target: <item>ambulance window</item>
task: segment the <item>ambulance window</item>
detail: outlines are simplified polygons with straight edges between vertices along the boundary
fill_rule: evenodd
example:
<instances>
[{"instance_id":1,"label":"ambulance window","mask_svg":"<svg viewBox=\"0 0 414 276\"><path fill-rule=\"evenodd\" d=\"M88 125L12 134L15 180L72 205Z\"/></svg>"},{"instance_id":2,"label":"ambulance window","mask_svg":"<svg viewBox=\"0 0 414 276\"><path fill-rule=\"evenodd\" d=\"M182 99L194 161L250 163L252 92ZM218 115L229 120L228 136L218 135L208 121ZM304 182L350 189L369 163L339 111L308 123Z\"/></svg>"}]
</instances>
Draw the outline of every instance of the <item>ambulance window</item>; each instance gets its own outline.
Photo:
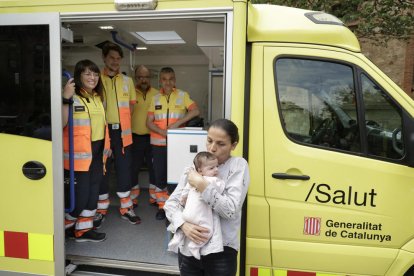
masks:
<instances>
[{"instance_id":1,"label":"ambulance window","mask_svg":"<svg viewBox=\"0 0 414 276\"><path fill-rule=\"evenodd\" d=\"M0 26L0 82L3 86L0 90L0 133L4 133L38 138L41 139L51 140L50 115L50 93L49 70L49 28L45 25L34 25L26 26Z\"/></svg>"},{"instance_id":2,"label":"ambulance window","mask_svg":"<svg viewBox=\"0 0 414 276\"><path fill-rule=\"evenodd\" d=\"M353 76L353 69L349 66L327 61L312 60L293 58L282 58L277 60L275 66L277 86L277 94L286 134L294 141L323 147L349 151L360 152L359 133Z\"/></svg>"},{"instance_id":3,"label":"ambulance window","mask_svg":"<svg viewBox=\"0 0 414 276\"><path fill-rule=\"evenodd\" d=\"M361 79L362 91L365 114L365 125L368 150L368 154L386 158L397 159L401 159L404 155L404 145L402 139L402 120L401 109L394 104L387 94L364 74L362 74Z\"/></svg>"}]
</instances>

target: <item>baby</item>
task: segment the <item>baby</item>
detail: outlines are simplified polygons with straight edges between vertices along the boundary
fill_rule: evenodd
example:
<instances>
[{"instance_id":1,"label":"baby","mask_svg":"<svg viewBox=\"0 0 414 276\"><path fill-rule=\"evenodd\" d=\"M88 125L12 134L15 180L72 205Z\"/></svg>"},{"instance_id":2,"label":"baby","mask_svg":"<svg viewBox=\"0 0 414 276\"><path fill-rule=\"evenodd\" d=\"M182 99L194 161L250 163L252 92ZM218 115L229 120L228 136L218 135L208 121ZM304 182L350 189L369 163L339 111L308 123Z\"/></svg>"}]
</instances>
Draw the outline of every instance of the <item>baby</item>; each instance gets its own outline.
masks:
<instances>
[{"instance_id":1,"label":"baby","mask_svg":"<svg viewBox=\"0 0 414 276\"><path fill-rule=\"evenodd\" d=\"M189 240L187 245L191 253L195 258L200 259L200 250L207 242L211 242L214 237L214 243L220 245L217 248L217 252L223 251L221 233L221 229L216 229L215 233L219 233L212 237L214 227L221 228L220 225L219 219L214 220L214 216L217 216L202 198L200 193L188 183L187 183L182 192L181 199L180 198L181 204L184 208L182 215L183 219L187 222L201 226L209 230L208 236L209 240L205 243L199 244L193 242ZM193 162L196 170L212 185L216 185L218 191L221 193L224 191L225 182L217 178L218 172L218 160L212 153L206 152L199 152L195 157ZM185 234L180 230L175 233L167 248L171 251L178 252L178 247L183 244L185 240Z\"/></svg>"}]
</instances>

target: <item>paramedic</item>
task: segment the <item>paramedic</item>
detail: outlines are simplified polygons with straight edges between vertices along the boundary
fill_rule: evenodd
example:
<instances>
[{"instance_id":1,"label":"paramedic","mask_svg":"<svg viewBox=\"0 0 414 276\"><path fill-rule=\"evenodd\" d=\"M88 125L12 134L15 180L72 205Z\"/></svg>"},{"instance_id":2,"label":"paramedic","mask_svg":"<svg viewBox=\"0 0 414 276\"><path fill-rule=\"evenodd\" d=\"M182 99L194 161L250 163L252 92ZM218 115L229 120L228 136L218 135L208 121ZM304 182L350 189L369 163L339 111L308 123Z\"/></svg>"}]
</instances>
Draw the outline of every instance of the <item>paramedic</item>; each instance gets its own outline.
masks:
<instances>
[{"instance_id":1,"label":"paramedic","mask_svg":"<svg viewBox=\"0 0 414 276\"><path fill-rule=\"evenodd\" d=\"M120 46L114 43L108 42L102 47L102 56L105 67L101 72L101 76L104 89L104 100L107 122L108 122L111 148L113 153L113 159L115 166L117 182L117 195L120 199L120 213L122 218L128 221L132 224L139 224L142 220L135 214L130 196L130 191L132 187L131 177L132 161L132 151L131 115L132 107L136 102L136 98L135 91L132 79L121 73L120 69L123 52ZM105 178L101 186L99 198L97 215L94 222L96 228L99 228L107 213L109 205L109 196L110 162L107 162Z\"/></svg>"},{"instance_id":2,"label":"paramedic","mask_svg":"<svg viewBox=\"0 0 414 276\"><path fill-rule=\"evenodd\" d=\"M131 188L131 198L135 207L138 203L138 197L140 193L140 187L138 178L140 170L145 162L149 173L149 202L152 204L156 204L153 163L152 151L150 141L150 132L147 126L146 126L147 112L153 96L158 93L158 90L152 87L150 82L151 78L151 74L149 69L142 64L135 69L135 84L136 98L137 102L134 106L132 118L132 130L133 142L132 149L133 155L132 157L133 161L132 174L132 185L136 185Z\"/></svg>"},{"instance_id":3,"label":"paramedic","mask_svg":"<svg viewBox=\"0 0 414 276\"><path fill-rule=\"evenodd\" d=\"M212 209L216 213L220 216L220 220L224 250L223 252L202 255L200 260L192 257L187 246L188 242L179 247L179 252L178 259L180 271L180 275L184 276L211 275L236 275L237 267L237 254L239 247L239 240L238 233L240 228L241 218L241 209L246 196L250 179L248 165L245 159L238 157L232 157L231 153L238 144L239 138L237 126L229 120L225 119L219 119L211 123L208 129L207 140L206 146L208 151L212 153L217 157L219 165L219 176L225 183L225 188L222 194L212 185L211 185L200 175L194 170L189 172L188 175L184 174L179 181L178 185L165 204L165 209L167 217L171 224L169 228L176 231L180 228L183 232L188 240L197 243L204 243L208 238L207 229L184 221L182 217L182 209L180 206L180 197L187 181L200 192L203 199ZM209 243L203 249L208 252Z\"/></svg>"},{"instance_id":4,"label":"paramedic","mask_svg":"<svg viewBox=\"0 0 414 276\"><path fill-rule=\"evenodd\" d=\"M160 74L159 78L161 86L159 93L154 96L148 110L147 119L147 125L150 130L150 142L152 146L153 154L153 161L155 177L155 184L156 188L155 193L158 206L158 211L156 215L156 220L161 220L165 219L165 213L163 209L165 202L168 198L167 185L167 129L172 129L184 126L186 122L199 115L199 110L195 102L190 98L189 94L175 87L176 81L174 70L170 67L165 67L160 70Z\"/></svg>"},{"instance_id":5,"label":"paramedic","mask_svg":"<svg viewBox=\"0 0 414 276\"><path fill-rule=\"evenodd\" d=\"M105 118L105 113L102 101L103 97L102 84L98 66L89 60L81 60L75 65L74 78L74 83L71 78L64 87L62 115L64 128L64 157L65 179L68 179L69 171L69 143L68 118L69 108L73 109L74 164L75 186L75 209L71 212L65 214L65 224L66 232L69 237L74 237L77 242L99 242L105 240L106 234L93 231L93 219L96 213L100 184L103 179L103 171L105 160L110 154L110 150L108 130Z\"/></svg>"}]
</instances>

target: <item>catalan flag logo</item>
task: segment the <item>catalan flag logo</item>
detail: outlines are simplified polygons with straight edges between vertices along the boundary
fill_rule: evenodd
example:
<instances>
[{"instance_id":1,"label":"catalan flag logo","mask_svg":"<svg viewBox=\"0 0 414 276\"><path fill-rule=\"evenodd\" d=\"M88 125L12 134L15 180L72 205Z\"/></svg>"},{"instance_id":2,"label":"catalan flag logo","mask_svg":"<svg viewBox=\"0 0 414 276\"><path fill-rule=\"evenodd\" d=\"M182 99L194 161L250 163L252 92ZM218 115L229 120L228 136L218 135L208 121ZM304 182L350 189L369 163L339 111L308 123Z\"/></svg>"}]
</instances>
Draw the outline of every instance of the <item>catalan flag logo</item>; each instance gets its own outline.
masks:
<instances>
[{"instance_id":1,"label":"catalan flag logo","mask_svg":"<svg viewBox=\"0 0 414 276\"><path fill-rule=\"evenodd\" d=\"M321 222L321 218L317 217L305 217L304 220L304 229L303 231L304 235L312 235L319 236L320 234Z\"/></svg>"}]
</instances>

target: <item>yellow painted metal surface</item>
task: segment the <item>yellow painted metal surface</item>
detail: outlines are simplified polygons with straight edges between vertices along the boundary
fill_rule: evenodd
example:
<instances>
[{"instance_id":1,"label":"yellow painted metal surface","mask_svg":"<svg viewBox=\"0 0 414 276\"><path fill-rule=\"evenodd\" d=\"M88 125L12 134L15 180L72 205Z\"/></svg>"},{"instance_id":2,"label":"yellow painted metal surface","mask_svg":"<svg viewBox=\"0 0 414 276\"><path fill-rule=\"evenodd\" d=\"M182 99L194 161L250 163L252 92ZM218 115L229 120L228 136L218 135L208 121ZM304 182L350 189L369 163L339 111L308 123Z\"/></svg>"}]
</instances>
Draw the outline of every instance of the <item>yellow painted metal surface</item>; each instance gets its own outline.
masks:
<instances>
[{"instance_id":1,"label":"yellow painted metal surface","mask_svg":"<svg viewBox=\"0 0 414 276\"><path fill-rule=\"evenodd\" d=\"M4 251L4 231L1 231L0 229L0 257L3 257L5 252Z\"/></svg>"},{"instance_id":2,"label":"yellow painted metal surface","mask_svg":"<svg viewBox=\"0 0 414 276\"><path fill-rule=\"evenodd\" d=\"M0 174L0 206L0 232L0 270L47 275L54 275L54 249L53 200L52 161L52 143L48 141L6 134L0 134L0 150L2 154L0 161L0 166L5 173ZM31 180L25 177L22 172L23 165L29 161L39 161L46 167L47 172L45 178L38 180ZM19 243L25 256L8 255L6 249L14 251L21 249L15 247L13 239L6 244L5 232L18 232L28 237Z\"/></svg>"},{"instance_id":3,"label":"yellow painted metal surface","mask_svg":"<svg viewBox=\"0 0 414 276\"><path fill-rule=\"evenodd\" d=\"M264 84L263 91L265 95L263 104L264 118L265 191L270 207L270 220L273 266L295 268L310 271L330 271L364 275L383 275L397 257L400 248L412 237L413 221L406 218L411 217L414 178L414 171L410 167L349 154L301 145L287 138L283 130L276 99L277 91L274 78L274 60L279 56L311 57L337 60L357 65L373 78L399 102L404 102L404 98L390 85L376 71L361 55L329 47L300 45L272 44L258 44L264 48ZM316 197L345 195L350 198L356 193L360 194L375 190L375 203L370 203L365 206L356 206L351 199L345 204L335 204L331 202L319 202ZM279 180L271 177L274 172L309 175L311 179L307 181L289 180ZM313 234L304 233L306 218L318 219L321 226L317 233ZM312 186L324 183L330 187L325 193L315 195L311 193ZM367 228L366 224L377 225L375 229ZM345 226L339 226L342 221Z\"/></svg>"},{"instance_id":4,"label":"yellow painted metal surface","mask_svg":"<svg viewBox=\"0 0 414 276\"><path fill-rule=\"evenodd\" d=\"M106 12L117 11L113 0L90 0L86 1L78 0L52 0L34 1L26 0L8 1L0 0L0 13L43 12L59 12L63 13L68 12ZM233 5L233 1L229 0L211 0L207 1L193 0L183 0L179 1L167 0L159 0L156 10L190 9L230 7Z\"/></svg>"},{"instance_id":5,"label":"yellow painted metal surface","mask_svg":"<svg viewBox=\"0 0 414 276\"><path fill-rule=\"evenodd\" d=\"M246 265L269 267L273 266L272 265L271 252L270 243L268 239L262 238L253 238L249 236L246 239ZM261 226L256 226L259 227Z\"/></svg>"},{"instance_id":6,"label":"yellow painted metal surface","mask_svg":"<svg viewBox=\"0 0 414 276\"><path fill-rule=\"evenodd\" d=\"M54 262L50 261L32 260L24 259L10 258L0 257L0 269L1 267L0 276L2 271L11 271L15 272L26 273L36 275L55 275Z\"/></svg>"},{"instance_id":7,"label":"yellow painted metal surface","mask_svg":"<svg viewBox=\"0 0 414 276\"><path fill-rule=\"evenodd\" d=\"M258 272L258 276L271 276L272 274L272 273L271 269L261 268L260 268Z\"/></svg>"},{"instance_id":8,"label":"yellow painted metal surface","mask_svg":"<svg viewBox=\"0 0 414 276\"><path fill-rule=\"evenodd\" d=\"M39 233L53 235L53 198L52 163L52 143L48 141L24 137L5 134L0 134L0 150L2 153L2 158L0 158L0 166L5 173L0 174L0 205L8 208L0 208L0 230L30 233ZM41 162L48 170L45 177L39 180L31 180L25 177L22 172L22 167L26 162L35 160ZM36 215L28 215L28 212L35 212ZM42 216L41 224L39 221L38 214Z\"/></svg>"},{"instance_id":9,"label":"yellow painted metal surface","mask_svg":"<svg viewBox=\"0 0 414 276\"><path fill-rule=\"evenodd\" d=\"M235 155L242 155L243 135L242 136L244 127L243 123L244 115L244 93L243 95L245 80L245 64L246 42L246 23L247 16L246 3L242 2L234 2L233 25L233 47L229 49L232 53L232 74L231 78L232 86L231 109L231 120L238 126L240 135L241 133L239 144L235 151Z\"/></svg>"},{"instance_id":10,"label":"yellow painted metal surface","mask_svg":"<svg viewBox=\"0 0 414 276\"><path fill-rule=\"evenodd\" d=\"M317 24L313 22L304 15L311 11L274 5L264 5L249 5L248 32L248 41L253 42L268 41L311 44L328 45L344 48L356 52L360 52L360 45L355 35L346 27L339 25Z\"/></svg>"},{"instance_id":11,"label":"yellow painted metal surface","mask_svg":"<svg viewBox=\"0 0 414 276\"><path fill-rule=\"evenodd\" d=\"M29 259L34 259L41 260L52 261L54 260L53 249L53 236L51 235L39 234L33 233L29 233L28 235L29 251Z\"/></svg>"},{"instance_id":12,"label":"yellow painted metal surface","mask_svg":"<svg viewBox=\"0 0 414 276\"><path fill-rule=\"evenodd\" d=\"M274 270L274 276L287 276L287 270Z\"/></svg>"}]
</instances>

